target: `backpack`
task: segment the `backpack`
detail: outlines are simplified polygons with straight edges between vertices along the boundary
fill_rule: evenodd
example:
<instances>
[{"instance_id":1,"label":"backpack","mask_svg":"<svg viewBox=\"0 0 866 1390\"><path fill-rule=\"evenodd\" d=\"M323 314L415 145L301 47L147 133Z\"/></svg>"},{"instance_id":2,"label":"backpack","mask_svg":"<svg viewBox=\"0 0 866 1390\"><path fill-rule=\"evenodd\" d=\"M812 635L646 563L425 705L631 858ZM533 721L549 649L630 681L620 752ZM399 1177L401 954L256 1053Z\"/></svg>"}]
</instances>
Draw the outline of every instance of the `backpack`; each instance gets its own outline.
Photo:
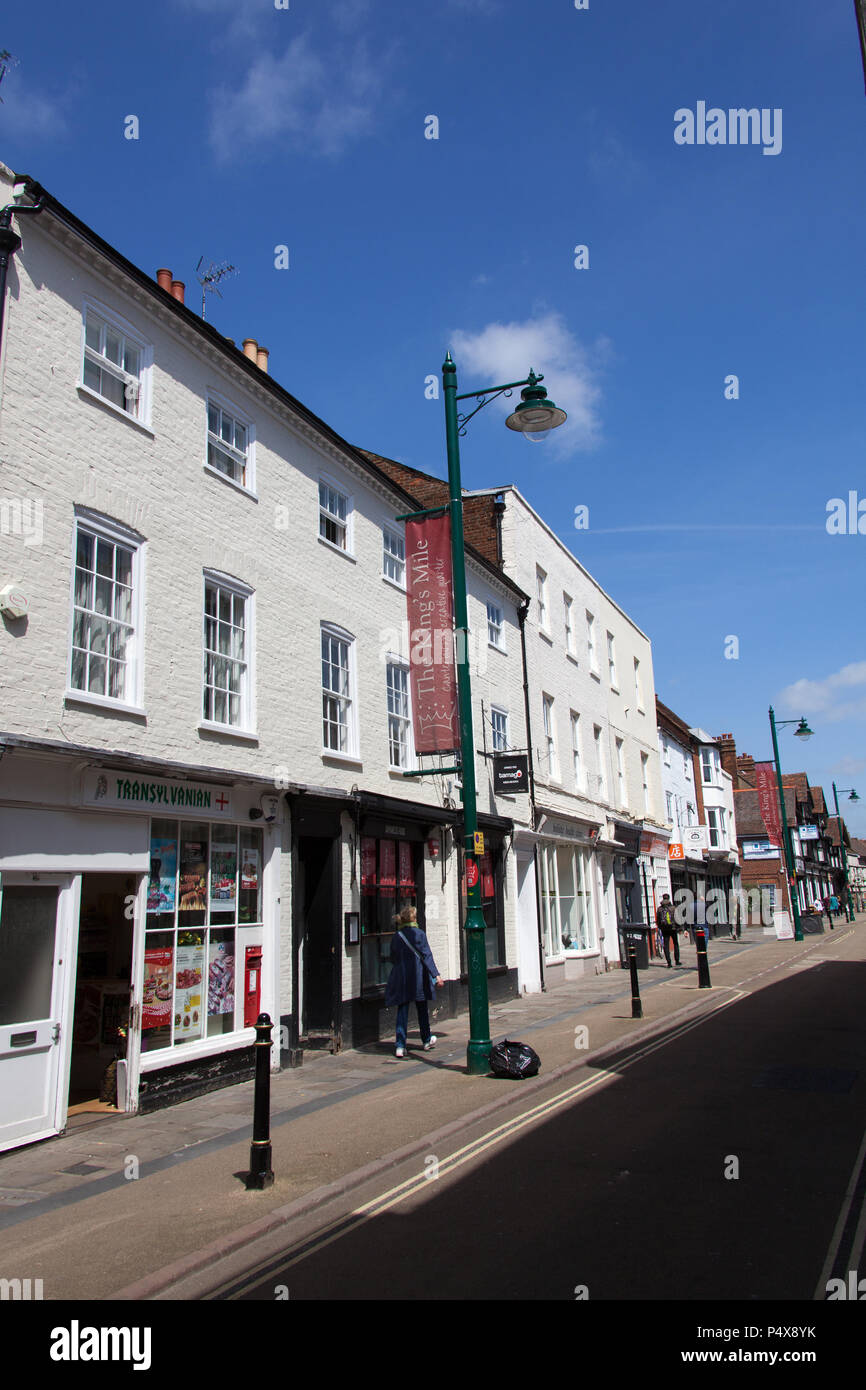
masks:
<instances>
[{"instance_id":1,"label":"backpack","mask_svg":"<svg viewBox=\"0 0 866 1390\"><path fill-rule=\"evenodd\" d=\"M674 926L674 916L671 907L661 908L661 921L663 926L670 927Z\"/></svg>"}]
</instances>

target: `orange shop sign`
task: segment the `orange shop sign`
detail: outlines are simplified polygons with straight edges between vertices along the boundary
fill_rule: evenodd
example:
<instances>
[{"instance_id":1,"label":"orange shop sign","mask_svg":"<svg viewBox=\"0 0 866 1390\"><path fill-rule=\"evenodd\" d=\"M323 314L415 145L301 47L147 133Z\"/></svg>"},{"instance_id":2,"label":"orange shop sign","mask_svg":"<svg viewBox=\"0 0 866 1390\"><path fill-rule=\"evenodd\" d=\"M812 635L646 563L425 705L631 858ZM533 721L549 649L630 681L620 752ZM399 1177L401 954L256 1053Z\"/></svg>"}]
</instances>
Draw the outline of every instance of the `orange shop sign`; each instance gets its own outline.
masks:
<instances>
[{"instance_id":1,"label":"orange shop sign","mask_svg":"<svg viewBox=\"0 0 866 1390\"><path fill-rule=\"evenodd\" d=\"M684 848L682 843L672 843L669 844L668 851L668 856L669 860L682 860L685 858L684 853Z\"/></svg>"}]
</instances>

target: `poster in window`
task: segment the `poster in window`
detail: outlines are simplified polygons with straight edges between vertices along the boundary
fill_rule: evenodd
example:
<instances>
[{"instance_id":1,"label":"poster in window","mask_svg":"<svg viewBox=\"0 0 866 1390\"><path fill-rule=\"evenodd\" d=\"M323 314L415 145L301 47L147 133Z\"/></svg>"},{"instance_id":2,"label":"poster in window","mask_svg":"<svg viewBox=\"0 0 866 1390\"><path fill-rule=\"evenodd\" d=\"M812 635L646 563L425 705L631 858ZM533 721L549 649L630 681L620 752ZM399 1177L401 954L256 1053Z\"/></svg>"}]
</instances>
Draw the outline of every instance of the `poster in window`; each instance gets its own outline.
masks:
<instances>
[{"instance_id":1,"label":"poster in window","mask_svg":"<svg viewBox=\"0 0 866 1390\"><path fill-rule=\"evenodd\" d=\"M146 948L144 959L144 984L142 1006L141 1025L142 1031L169 1025L171 1021L171 1009L173 989L172 978L173 952L172 948Z\"/></svg>"},{"instance_id":2,"label":"poster in window","mask_svg":"<svg viewBox=\"0 0 866 1390\"><path fill-rule=\"evenodd\" d=\"M374 894L376 887L376 869L377 847L375 838L369 837L363 837L361 841L361 882L362 892L366 894Z\"/></svg>"},{"instance_id":3,"label":"poster in window","mask_svg":"<svg viewBox=\"0 0 866 1390\"><path fill-rule=\"evenodd\" d=\"M394 841L383 839L380 844L379 881L380 892L386 896L396 896L396 846Z\"/></svg>"},{"instance_id":4,"label":"poster in window","mask_svg":"<svg viewBox=\"0 0 866 1390\"><path fill-rule=\"evenodd\" d=\"M206 889L207 880L206 843L199 841L182 841L180 875L180 898L179 911L204 910L207 904Z\"/></svg>"},{"instance_id":5,"label":"poster in window","mask_svg":"<svg viewBox=\"0 0 866 1390\"><path fill-rule=\"evenodd\" d=\"M256 890L259 885L258 872L259 857L257 849L247 848L242 851L241 874L241 890Z\"/></svg>"},{"instance_id":6,"label":"poster in window","mask_svg":"<svg viewBox=\"0 0 866 1390\"><path fill-rule=\"evenodd\" d=\"M204 967L204 942L186 945L178 944L176 958L176 985L174 1016L174 1041L193 1041L203 1036L202 986Z\"/></svg>"},{"instance_id":7,"label":"poster in window","mask_svg":"<svg viewBox=\"0 0 866 1390\"><path fill-rule=\"evenodd\" d=\"M211 941L209 949L208 990L208 1013L211 1016L234 1013L235 966L234 947L233 942L223 942Z\"/></svg>"},{"instance_id":8,"label":"poster in window","mask_svg":"<svg viewBox=\"0 0 866 1390\"><path fill-rule=\"evenodd\" d=\"M482 884L481 891L482 899L492 899L495 895L494 877L493 872L492 857L490 852L486 851L480 858L480 866L482 878Z\"/></svg>"},{"instance_id":9,"label":"poster in window","mask_svg":"<svg viewBox=\"0 0 866 1390\"><path fill-rule=\"evenodd\" d=\"M235 841L214 841L211 846L211 881L210 894L212 911L233 911L236 899L237 869L237 854Z\"/></svg>"},{"instance_id":10,"label":"poster in window","mask_svg":"<svg viewBox=\"0 0 866 1390\"><path fill-rule=\"evenodd\" d=\"M175 909L175 895L177 860L177 844L174 838L166 839L154 836L151 840L150 878L148 883L147 904L147 913L173 913Z\"/></svg>"},{"instance_id":11,"label":"poster in window","mask_svg":"<svg viewBox=\"0 0 866 1390\"><path fill-rule=\"evenodd\" d=\"M398 846L399 852L399 882L401 888L414 889L415 883L413 865L412 848L410 843L401 841Z\"/></svg>"}]
</instances>

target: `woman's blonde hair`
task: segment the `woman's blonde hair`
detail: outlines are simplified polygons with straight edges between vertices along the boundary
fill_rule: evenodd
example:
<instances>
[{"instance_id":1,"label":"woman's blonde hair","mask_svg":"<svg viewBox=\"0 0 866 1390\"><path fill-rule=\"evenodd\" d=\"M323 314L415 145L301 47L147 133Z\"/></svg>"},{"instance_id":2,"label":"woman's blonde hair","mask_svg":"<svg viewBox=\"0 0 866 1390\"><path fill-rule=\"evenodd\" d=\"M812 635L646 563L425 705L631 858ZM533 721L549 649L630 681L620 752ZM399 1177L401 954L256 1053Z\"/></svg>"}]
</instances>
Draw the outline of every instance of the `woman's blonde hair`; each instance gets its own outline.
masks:
<instances>
[{"instance_id":1,"label":"woman's blonde hair","mask_svg":"<svg viewBox=\"0 0 866 1390\"><path fill-rule=\"evenodd\" d=\"M417 911L415 907L410 905L402 909L399 916L401 923L408 924L417 920Z\"/></svg>"}]
</instances>

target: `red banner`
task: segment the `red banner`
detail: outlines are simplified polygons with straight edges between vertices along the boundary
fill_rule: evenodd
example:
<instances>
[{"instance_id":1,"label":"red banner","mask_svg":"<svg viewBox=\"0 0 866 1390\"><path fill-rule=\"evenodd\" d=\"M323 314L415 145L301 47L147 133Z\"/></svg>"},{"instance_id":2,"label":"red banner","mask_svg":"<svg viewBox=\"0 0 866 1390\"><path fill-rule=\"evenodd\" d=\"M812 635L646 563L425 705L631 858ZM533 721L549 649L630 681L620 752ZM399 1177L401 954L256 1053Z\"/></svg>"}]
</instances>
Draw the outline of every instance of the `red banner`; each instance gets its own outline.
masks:
<instances>
[{"instance_id":1,"label":"red banner","mask_svg":"<svg viewBox=\"0 0 866 1390\"><path fill-rule=\"evenodd\" d=\"M495 891L492 858L491 853L487 850L480 858L480 866L482 878L482 899L492 899L495 895Z\"/></svg>"},{"instance_id":2,"label":"red banner","mask_svg":"<svg viewBox=\"0 0 866 1390\"><path fill-rule=\"evenodd\" d=\"M406 522L407 606L410 641L410 676L415 747L417 753L452 752L460 747L456 670L455 665L453 583L450 517L447 512L439 516Z\"/></svg>"},{"instance_id":3,"label":"red banner","mask_svg":"<svg viewBox=\"0 0 866 1390\"><path fill-rule=\"evenodd\" d=\"M780 847L784 846L777 786L774 765L770 762L755 762L756 785L760 813L771 844Z\"/></svg>"}]
</instances>

